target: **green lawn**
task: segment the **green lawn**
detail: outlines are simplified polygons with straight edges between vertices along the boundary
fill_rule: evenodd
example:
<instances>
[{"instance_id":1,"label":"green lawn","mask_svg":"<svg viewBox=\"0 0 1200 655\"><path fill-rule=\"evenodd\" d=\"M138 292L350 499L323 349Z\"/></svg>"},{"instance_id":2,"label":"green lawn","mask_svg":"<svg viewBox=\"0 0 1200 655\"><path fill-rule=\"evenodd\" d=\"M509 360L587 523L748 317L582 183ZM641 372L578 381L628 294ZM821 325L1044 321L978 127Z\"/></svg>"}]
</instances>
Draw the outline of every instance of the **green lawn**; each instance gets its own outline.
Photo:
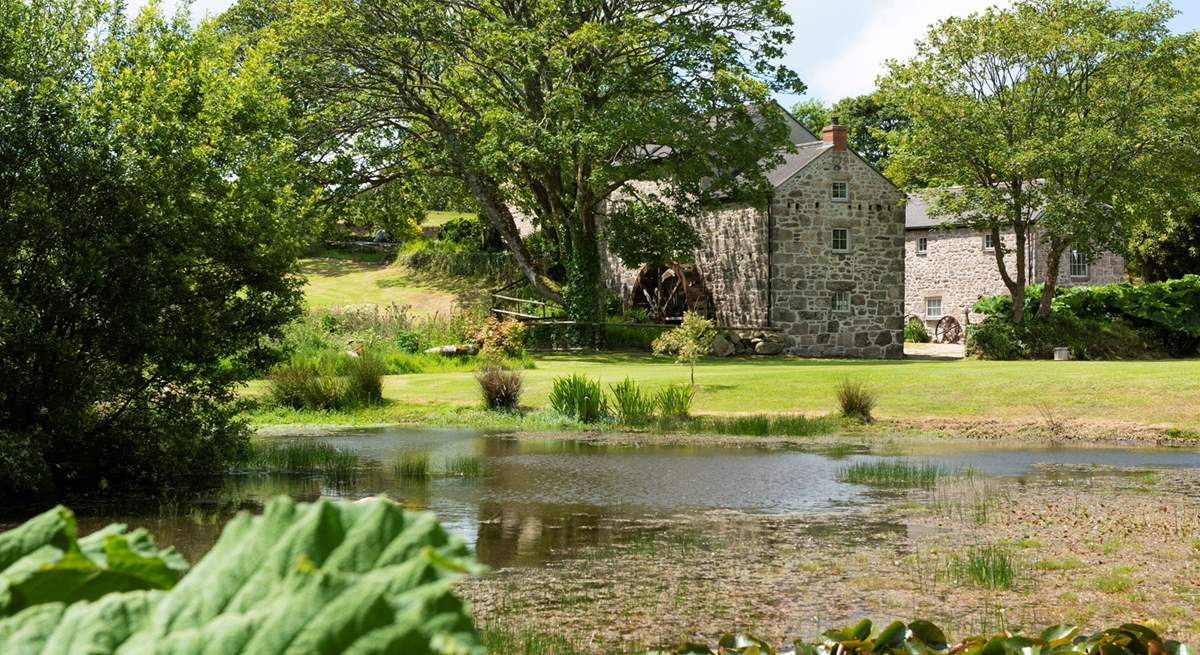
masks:
<instances>
[{"instance_id":1,"label":"green lawn","mask_svg":"<svg viewBox=\"0 0 1200 655\"><path fill-rule=\"evenodd\" d=\"M1033 361L1011 362L901 360L897 361L813 360L782 358L751 360L707 360L697 368L698 393L694 409L701 413L756 413L797 412L821 415L835 410L834 386L844 378L863 380L879 393L877 417L903 419L947 419L974 418L1010 421L1043 421L1046 416L1065 421L1132 423L1200 430L1200 360L1137 362L1063 362ZM666 359L643 355L540 355L535 369L525 371L523 405L543 407L554 377L578 371L599 378L607 385L627 376L651 388L687 381L687 369ZM397 412L411 417L414 405L434 409L478 405L477 385L471 372L388 376L384 392Z\"/></svg>"},{"instance_id":2,"label":"green lawn","mask_svg":"<svg viewBox=\"0 0 1200 655\"><path fill-rule=\"evenodd\" d=\"M427 211L425 220L420 224L423 226L440 226L454 219L474 216L476 214L469 212L462 212L435 210Z\"/></svg>"},{"instance_id":3,"label":"green lawn","mask_svg":"<svg viewBox=\"0 0 1200 655\"><path fill-rule=\"evenodd\" d=\"M449 311L457 301L478 292L470 283L436 279L384 261L371 261L366 258L323 256L301 260L301 269L307 280L305 295L309 308L367 304L387 305L392 302L411 306L414 314L430 314Z\"/></svg>"}]
</instances>

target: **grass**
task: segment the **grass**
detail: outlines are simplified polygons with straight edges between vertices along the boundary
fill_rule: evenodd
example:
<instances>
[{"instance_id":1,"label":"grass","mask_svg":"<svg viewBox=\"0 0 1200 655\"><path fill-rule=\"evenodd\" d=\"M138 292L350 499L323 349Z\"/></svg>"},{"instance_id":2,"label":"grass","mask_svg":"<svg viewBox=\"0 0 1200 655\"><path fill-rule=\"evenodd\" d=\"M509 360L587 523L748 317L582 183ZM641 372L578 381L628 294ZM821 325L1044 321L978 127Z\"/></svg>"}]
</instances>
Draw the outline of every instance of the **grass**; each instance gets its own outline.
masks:
<instances>
[{"instance_id":1,"label":"grass","mask_svg":"<svg viewBox=\"0 0 1200 655\"><path fill-rule=\"evenodd\" d=\"M1107 572L1097 577L1092 580L1093 584L1097 589L1106 593L1120 593L1128 591L1134 587L1134 583L1132 575L1133 571L1132 567L1126 566L1115 566Z\"/></svg>"},{"instance_id":2,"label":"grass","mask_svg":"<svg viewBox=\"0 0 1200 655\"><path fill-rule=\"evenodd\" d=\"M1082 561L1076 558L1066 558L1064 559L1050 559L1040 560L1034 564L1036 569L1046 571L1067 571L1082 568L1086 565Z\"/></svg>"},{"instance_id":3,"label":"grass","mask_svg":"<svg viewBox=\"0 0 1200 655\"><path fill-rule=\"evenodd\" d=\"M470 456L459 456L448 459L445 464L445 474L449 476L467 478L478 478L483 476L483 466L481 461L478 457Z\"/></svg>"},{"instance_id":4,"label":"grass","mask_svg":"<svg viewBox=\"0 0 1200 655\"><path fill-rule=\"evenodd\" d=\"M520 629L505 625L484 627L481 631L480 635L487 653L497 655L579 655L590 650L563 637L526 628Z\"/></svg>"},{"instance_id":5,"label":"grass","mask_svg":"<svg viewBox=\"0 0 1200 655\"><path fill-rule=\"evenodd\" d=\"M1195 398L1200 395L1200 360L1024 362L897 360L812 360L780 358L753 360L704 360L698 367L693 414L738 414L752 408L756 413L824 415L838 409L834 388L840 380L851 376L869 383L878 401L873 413L877 420L895 420L1014 421L1029 423L1031 403L1040 398L1065 417L1077 417L1093 422L1164 424L1183 430L1200 430L1200 413L1194 412ZM629 377L650 391L687 380L686 370L668 358L634 354L538 355L535 370L525 371L522 403L535 409L544 407L554 378L576 372L596 378L606 385ZM478 405L478 386L470 370L386 377L383 397L393 400L391 420ZM379 414L368 410L357 423L376 422ZM1103 394L1093 393L1098 388L1109 390Z\"/></svg>"},{"instance_id":6,"label":"grass","mask_svg":"<svg viewBox=\"0 0 1200 655\"><path fill-rule=\"evenodd\" d=\"M427 453L422 452L420 453L407 453L398 461L393 465L393 471L397 478L408 481L422 481L430 478L430 467L429 458Z\"/></svg>"},{"instance_id":7,"label":"grass","mask_svg":"<svg viewBox=\"0 0 1200 655\"><path fill-rule=\"evenodd\" d=\"M840 422L833 417L822 417L812 418L794 415L764 415L707 416L694 418L690 421L679 422L680 431L745 436L783 436L804 437L832 433L840 426Z\"/></svg>"},{"instance_id":8,"label":"grass","mask_svg":"<svg viewBox=\"0 0 1200 655\"><path fill-rule=\"evenodd\" d=\"M360 462L357 456L350 452L342 450L326 442L316 441L291 441L277 444L255 443L247 467L279 473L306 474L321 474L332 484L346 484L356 480Z\"/></svg>"},{"instance_id":9,"label":"grass","mask_svg":"<svg viewBox=\"0 0 1200 655\"><path fill-rule=\"evenodd\" d=\"M441 226L455 219L473 217L475 214L471 212L464 212L437 210L431 210L426 212L426 217L421 223L422 227L431 226Z\"/></svg>"},{"instance_id":10,"label":"grass","mask_svg":"<svg viewBox=\"0 0 1200 655\"><path fill-rule=\"evenodd\" d=\"M1019 573L1018 562L1005 547L990 545L966 548L962 555L955 555L950 561L949 572L954 578L967 581L979 587L990 589L1005 590L1013 588L1017 581Z\"/></svg>"},{"instance_id":11,"label":"grass","mask_svg":"<svg viewBox=\"0 0 1200 655\"><path fill-rule=\"evenodd\" d=\"M878 486L909 488L931 488L948 473L944 468L929 462L917 462L901 459L883 459L855 462L837 471L837 479L842 482Z\"/></svg>"}]
</instances>

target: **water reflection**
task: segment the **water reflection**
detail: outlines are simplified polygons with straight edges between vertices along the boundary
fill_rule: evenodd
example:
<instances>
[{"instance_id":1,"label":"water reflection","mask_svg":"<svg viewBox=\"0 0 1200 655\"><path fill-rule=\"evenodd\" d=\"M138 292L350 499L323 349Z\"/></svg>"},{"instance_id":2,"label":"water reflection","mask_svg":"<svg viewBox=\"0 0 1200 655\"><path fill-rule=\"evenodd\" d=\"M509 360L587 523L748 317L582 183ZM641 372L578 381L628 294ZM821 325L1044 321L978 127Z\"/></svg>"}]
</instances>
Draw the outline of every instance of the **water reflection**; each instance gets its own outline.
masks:
<instances>
[{"instance_id":1,"label":"water reflection","mask_svg":"<svg viewBox=\"0 0 1200 655\"><path fill-rule=\"evenodd\" d=\"M259 511L268 498L283 493L307 502L323 496L354 499L383 493L410 508L434 510L446 525L472 543L480 560L494 567L535 566L585 550L592 554L619 545L657 539L670 519L726 510L772 514L836 513L877 497L865 487L837 482L839 467L873 456L860 453L830 455L812 452L700 446L608 446L569 440L521 440L458 430L421 430L392 428L341 433L319 438L359 455L364 465L353 485L330 486L318 476L244 474L227 476L210 489L162 498L90 497L66 501L76 511L85 533L113 521L148 527L162 544L173 544L194 562L213 544L223 523L240 510ZM1078 470L1044 469L1039 465L1200 466L1200 452L1114 449L1057 449L1047 450L943 447L912 451L908 456L996 475L1079 475ZM404 481L394 472L394 464L410 453L427 453L435 477L426 481ZM812 529L829 531L830 539L853 539L858 532L884 535L906 529L899 525L852 526L824 520ZM484 470L480 478L438 476L453 459L477 457ZM8 508L1 529L55 504L51 500Z\"/></svg>"}]
</instances>

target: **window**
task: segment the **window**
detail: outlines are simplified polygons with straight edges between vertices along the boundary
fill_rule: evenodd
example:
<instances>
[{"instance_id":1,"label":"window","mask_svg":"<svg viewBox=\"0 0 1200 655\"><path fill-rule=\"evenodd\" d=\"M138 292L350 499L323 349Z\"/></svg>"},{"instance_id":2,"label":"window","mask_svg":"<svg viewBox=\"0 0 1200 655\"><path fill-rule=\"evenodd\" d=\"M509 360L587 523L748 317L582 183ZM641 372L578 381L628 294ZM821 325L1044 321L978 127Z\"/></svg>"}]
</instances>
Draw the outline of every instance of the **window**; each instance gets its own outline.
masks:
<instances>
[{"instance_id":1,"label":"window","mask_svg":"<svg viewBox=\"0 0 1200 655\"><path fill-rule=\"evenodd\" d=\"M942 318L942 299L939 297L925 298L925 313L926 319L932 320Z\"/></svg>"},{"instance_id":2,"label":"window","mask_svg":"<svg viewBox=\"0 0 1200 655\"><path fill-rule=\"evenodd\" d=\"M986 251L994 251L995 247L994 239L992 234L985 234L983 238L983 249Z\"/></svg>"},{"instance_id":3,"label":"window","mask_svg":"<svg viewBox=\"0 0 1200 655\"><path fill-rule=\"evenodd\" d=\"M916 250L916 255L926 255L928 251L928 238L924 237L920 237L917 241Z\"/></svg>"},{"instance_id":4,"label":"window","mask_svg":"<svg viewBox=\"0 0 1200 655\"><path fill-rule=\"evenodd\" d=\"M848 182L832 182L832 199L839 201L848 201L849 196L848 187Z\"/></svg>"},{"instance_id":5,"label":"window","mask_svg":"<svg viewBox=\"0 0 1200 655\"><path fill-rule=\"evenodd\" d=\"M1072 250L1070 264L1070 276L1074 278L1085 278L1089 276L1089 260L1085 253L1076 250Z\"/></svg>"},{"instance_id":6,"label":"window","mask_svg":"<svg viewBox=\"0 0 1200 655\"><path fill-rule=\"evenodd\" d=\"M845 312L850 310L850 291L837 291L833 293L832 302L832 307L833 311Z\"/></svg>"},{"instance_id":7,"label":"window","mask_svg":"<svg viewBox=\"0 0 1200 655\"><path fill-rule=\"evenodd\" d=\"M834 228L832 231L832 251L839 253L846 253L850 251L850 244L849 229L845 228Z\"/></svg>"}]
</instances>

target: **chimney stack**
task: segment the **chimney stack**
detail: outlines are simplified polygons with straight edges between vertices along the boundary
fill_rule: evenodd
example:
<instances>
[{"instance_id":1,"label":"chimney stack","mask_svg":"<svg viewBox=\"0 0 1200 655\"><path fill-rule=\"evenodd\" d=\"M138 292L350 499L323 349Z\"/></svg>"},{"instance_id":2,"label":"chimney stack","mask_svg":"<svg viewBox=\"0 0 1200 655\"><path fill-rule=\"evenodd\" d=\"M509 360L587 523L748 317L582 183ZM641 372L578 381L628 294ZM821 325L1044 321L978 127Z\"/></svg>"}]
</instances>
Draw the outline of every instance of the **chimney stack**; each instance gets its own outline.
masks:
<instances>
[{"instance_id":1,"label":"chimney stack","mask_svg":"<svg viewBox=\"0 0 1200 655\"><path fill-rule=\"evenodd\" d=\"M845 151L848 149L847 142L847 129L845 125L840 125L837 117L833 117L830 124L823 129L823 141L832 144L835 151Z\"/></svg>"}]
</instances>

